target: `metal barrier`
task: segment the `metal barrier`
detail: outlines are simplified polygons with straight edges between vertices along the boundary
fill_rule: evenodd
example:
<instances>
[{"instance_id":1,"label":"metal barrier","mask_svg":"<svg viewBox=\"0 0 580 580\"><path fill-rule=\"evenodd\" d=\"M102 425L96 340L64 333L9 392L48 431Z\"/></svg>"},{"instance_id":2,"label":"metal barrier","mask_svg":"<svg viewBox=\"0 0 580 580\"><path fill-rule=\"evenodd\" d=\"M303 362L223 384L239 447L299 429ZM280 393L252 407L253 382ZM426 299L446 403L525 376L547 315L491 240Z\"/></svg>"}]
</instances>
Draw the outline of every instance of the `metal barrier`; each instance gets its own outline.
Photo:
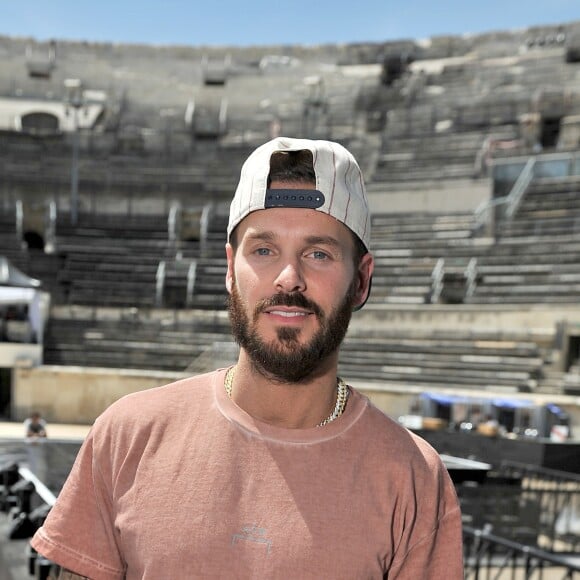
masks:
<instances>
[{"instance_id":1,"label":"metal barrier","mask_svg":"<svg viewBox=\"0 0 580 580\"><path fill-rule=\"evenodd\" d=\"M26 540L34 535L35 531L41 526L56 500L55 496L41 480L29 469L11 462L0 469L0 510L7 513L9 518L9 529L7 533L7 540ZM39 580L46 580L55 568L54 563L48 560L36 552L29 544L26 555L29 574Z\"/></svg>"},{"instance_id":2,"label":"metal barrier","mask_svg":"<svg viewBox=\"0 0 580 580\"><path fill-rule=\"evenodd\" d=\"M570 551L580 553L580 475L578 474L543 468L515 462L503 462L498 470L499 474L506 477L520 480L522 498L531 499L538 505L540 513L538 532L538 544L544 549L554 552Z\"/></svg>"},{"instance_id":3,"label":"metal barrier","mask_svg":"<svg viewBox=\"0 0 580 580\"><path fill-rule=\"evenodd\" d=\"M463 526L464 554L464 580L492 579L497 580L528 580L548 578L552 580L571 580L580 578L580 560L578 556L572 557L557 555L523 544L493 535L485 530L480 530L467 526Z\"/></svg>"},{"instance_id":4,"label":"metal barrier","mask_svg":"<svg viewBox=\"0 0 580 580\"><path fill-rule=\"evenodd\" d=\"M523 544L532 545L540 549L559 554L574 553L580 554L580 475L511 462L503 464L489 474L483 482L476 484L468 482L457 486L457 491L461 506L464 523L476 529L485 529L499 537Z\"/></svg>"}]
</instances>

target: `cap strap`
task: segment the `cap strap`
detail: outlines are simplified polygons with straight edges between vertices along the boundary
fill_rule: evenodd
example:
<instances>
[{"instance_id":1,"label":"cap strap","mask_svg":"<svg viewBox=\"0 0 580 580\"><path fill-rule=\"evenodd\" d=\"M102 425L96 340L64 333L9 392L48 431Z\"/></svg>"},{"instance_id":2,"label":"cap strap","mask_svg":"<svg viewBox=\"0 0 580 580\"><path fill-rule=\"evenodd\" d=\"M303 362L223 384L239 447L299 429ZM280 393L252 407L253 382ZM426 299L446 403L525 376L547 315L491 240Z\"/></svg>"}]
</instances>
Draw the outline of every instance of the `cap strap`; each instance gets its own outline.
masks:
<instances>
[{"instance_id":1,"label":"cap strap","mask_svg":"<svg viewBox=\"0 0 580 580\"><path fill-rule=\"evenodd\" d=\"M316 209L324 205L325 199L323 193L317 190L309 189L267 189L264 207L265 209L278 207L293 208L305 208Z\"/></svg>"}]
</instances>

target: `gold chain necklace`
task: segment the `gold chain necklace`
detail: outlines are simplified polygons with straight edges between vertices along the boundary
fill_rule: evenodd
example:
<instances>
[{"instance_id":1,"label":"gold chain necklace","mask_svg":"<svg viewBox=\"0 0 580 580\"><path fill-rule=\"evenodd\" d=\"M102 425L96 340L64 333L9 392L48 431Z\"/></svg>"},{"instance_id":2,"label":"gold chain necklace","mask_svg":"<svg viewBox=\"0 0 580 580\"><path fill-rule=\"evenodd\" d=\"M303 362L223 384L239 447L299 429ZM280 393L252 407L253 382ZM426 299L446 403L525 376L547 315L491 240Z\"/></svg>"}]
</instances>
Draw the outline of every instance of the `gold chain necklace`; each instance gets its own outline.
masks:
<instances>
[{"instance_id":1,"label":"gold chain necklace","mask_svg":"<svg viewBox=\"0 0 580 580\"><path fill-rule=\"evenodd\" d=\"M321 427L333 421L342 415L345 409L349 394L349 390L348 387L342 378L337 377L337 398L335 406L331 414L327 418L317 425L317 427ZM236 366L232 366L226 373L224 384L226 393L230 399L232 396L233 381L234 379Z\"/></svg>"}]
</instances>

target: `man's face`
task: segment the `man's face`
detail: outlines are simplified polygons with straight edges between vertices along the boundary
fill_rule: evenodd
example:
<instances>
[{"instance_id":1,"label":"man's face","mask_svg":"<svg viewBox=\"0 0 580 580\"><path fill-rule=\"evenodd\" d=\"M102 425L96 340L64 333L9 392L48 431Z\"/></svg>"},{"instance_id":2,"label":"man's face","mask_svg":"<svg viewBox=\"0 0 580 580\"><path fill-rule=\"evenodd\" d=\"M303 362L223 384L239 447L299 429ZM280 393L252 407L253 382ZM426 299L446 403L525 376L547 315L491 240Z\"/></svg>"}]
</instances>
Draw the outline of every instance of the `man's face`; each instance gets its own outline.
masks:
<instances>
[{"instance_id":1,"label":"man's face","mask_svg":"<svg viewBox=\"0 0 580 580\"><path fill-rule=\"evenodd\" d=\"M264 299L255 305L251 320L235 282L228 303L228 307L234 338L246 350L257 369L266 375L284 382L298 382L312 374L323 360L337 351L347 331L352 311L352 293L347 294L340 305L329 315L325 315L316 303L306 299L299 293L273 295L270 299ZM282 306L286 308L305 308L314 312L319 322L319 329L306 341L300 341L301 330L293 325L281 325L276 328L277 338L268 342L262 338L258 329L258 322L260 315L273 308Z\"/></svg>"},{"instance_id":2,"label":"man's face","mask_svg":"<svg viewBox=\"0 0 580 580\"><path fill-rule=\"evenodd\" d=\"M356 269L353 261L354 243L352 235L345 226L330 216L314 210L281 208L258 211L247 216L237 227L237 250L227 245L228 269L226 283L230 293L229 310L234 337L249 356L257 370L270 378L285 382L298 382L316 373L318 368L337 358L338 350L347 330L353 307L364 300L372 268L372 258L367 254Z\"/></svg>"}]
</instances>

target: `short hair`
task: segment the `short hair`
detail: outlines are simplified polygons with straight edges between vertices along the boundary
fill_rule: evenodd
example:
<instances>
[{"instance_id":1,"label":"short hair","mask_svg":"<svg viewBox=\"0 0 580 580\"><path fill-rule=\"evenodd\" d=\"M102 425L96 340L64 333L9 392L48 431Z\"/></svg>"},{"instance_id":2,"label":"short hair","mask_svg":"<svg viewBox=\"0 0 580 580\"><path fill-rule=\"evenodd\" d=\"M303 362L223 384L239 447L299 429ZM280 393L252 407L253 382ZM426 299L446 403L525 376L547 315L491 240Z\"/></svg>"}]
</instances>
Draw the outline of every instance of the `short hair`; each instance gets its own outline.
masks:
<instances>
[{"instance_id":1,"label":"short hair","mask_svg":"<svg viewBox=\"0 0 580 580\"><path fill-rule=\"evenodd\" d=\"M270 172L268 178L268 188L273 181L281 181L289 183L300 183L316 185L316 175L314 169L312 152L309 150L300 150L296 151L281 151L273 153L270 159Z\"/></svg>"}]
</instances>

